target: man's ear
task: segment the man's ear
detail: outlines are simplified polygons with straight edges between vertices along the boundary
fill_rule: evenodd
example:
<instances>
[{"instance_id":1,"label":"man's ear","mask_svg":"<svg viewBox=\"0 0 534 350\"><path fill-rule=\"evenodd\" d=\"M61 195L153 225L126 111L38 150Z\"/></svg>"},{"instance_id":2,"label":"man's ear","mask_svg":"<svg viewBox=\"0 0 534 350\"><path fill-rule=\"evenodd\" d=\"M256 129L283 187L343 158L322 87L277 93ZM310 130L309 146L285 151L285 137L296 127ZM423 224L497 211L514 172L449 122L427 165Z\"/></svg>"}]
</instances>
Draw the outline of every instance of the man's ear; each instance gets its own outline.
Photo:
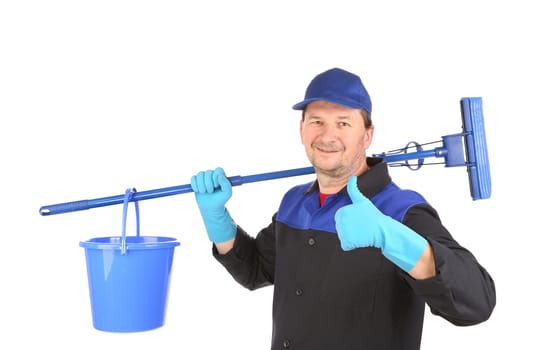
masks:
<instances>
[{"instance_id":1,"label":"man's ear","mask_svg":"<svg viewBox=\"0 0 534 350\"><path fill-rule=\"evenodd\" d=\"M374 125L373 125L367 129L365 133L365 139L364 141L365 149L368 149L370 146L371 145L374 133Z\"/></svg>"}]
</instances>

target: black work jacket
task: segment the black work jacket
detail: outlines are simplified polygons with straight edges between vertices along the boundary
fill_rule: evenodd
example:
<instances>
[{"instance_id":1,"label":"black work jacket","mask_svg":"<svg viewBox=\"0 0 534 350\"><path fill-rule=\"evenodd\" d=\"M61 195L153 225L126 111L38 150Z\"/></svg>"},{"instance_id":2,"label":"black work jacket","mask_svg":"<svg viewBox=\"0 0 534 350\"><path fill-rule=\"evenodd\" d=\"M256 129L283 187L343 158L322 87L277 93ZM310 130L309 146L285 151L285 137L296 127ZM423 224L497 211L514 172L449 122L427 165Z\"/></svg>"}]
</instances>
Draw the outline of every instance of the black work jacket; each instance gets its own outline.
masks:
<instances>
[{"instance_id":1,"label":"black work jacket","mask_svg":"<svg viewBox=\"0 0 534 350\"><path fill-rule=\"evenodd\" d=\"M378 248L361 248L346 252L342 250L333 224L335 211L350 202L346 189L327 198L323 206L319 205L318 184L312 183L289 190L277 213L273 215L272 222L254 237L250 236L239 225L233 249L225 255L219 255L214 246L213 255L240 284L251 290L274 284L272 349L314 349L416 350L420 348L425 305L429 305L431 312L457 325L473 325L486 320L491 314L496 302L494 281L468 250L458 244L442 224L436 211L425 201L408 207L401 221L428 240L434 253L437 275L428 280L415 280L384 257ZM358 187L363 194L372 200L391 183L386 162L380 159L368 158L371 170L358 177ZM280 211L297 210L305 222L292 224L297 221Z\"/></svg>"}]
</instances>

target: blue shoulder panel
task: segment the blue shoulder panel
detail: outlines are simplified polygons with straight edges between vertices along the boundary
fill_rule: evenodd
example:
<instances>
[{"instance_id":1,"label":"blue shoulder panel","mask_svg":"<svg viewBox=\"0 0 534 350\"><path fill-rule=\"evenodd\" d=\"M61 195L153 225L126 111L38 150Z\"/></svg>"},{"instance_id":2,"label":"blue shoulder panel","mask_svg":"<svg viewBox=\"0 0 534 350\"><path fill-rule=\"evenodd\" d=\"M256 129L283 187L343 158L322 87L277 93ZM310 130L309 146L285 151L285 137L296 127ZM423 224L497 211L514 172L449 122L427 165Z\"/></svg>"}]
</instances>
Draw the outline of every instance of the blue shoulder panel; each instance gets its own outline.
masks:
<instances>
[{"instance_id":1,"label":"blue shoulder panel","mask_svg":"<svg viewBox=\"0 0 534 350\"><path fill-rule=\"evenodd\" d=\"M414 191L400 189L395 183L391 182L380 192L371 199L374 205L383 213L391 217L400 222L402 222L406 213L410 207L420 204L427 204L427 201L418 193Z\"/></svg>"},{"instance_id":2,"label":"blue shoulder panel","mask_svg":"<svg viewBox=\"0 0 534 350\"><path fill-rule=\"evenodd\" d=\"M344 192L337 193L328 197L326 203L322 206L319 205L319 198L317 190L315 191L307 192L312 183L308 183L294 187L287 192L281 202L277 215L277 221L299 230L316 230L333 233L336 233L334 216L337 210L342 207L351 203L350 197ZM401 222L409 208L418 204L427 204L426 200L418 193L410 190L403 190L398 187L394 183L390 183L379 193L371 199L375 206L385 214Z\"/></svg>"}]
</instances>

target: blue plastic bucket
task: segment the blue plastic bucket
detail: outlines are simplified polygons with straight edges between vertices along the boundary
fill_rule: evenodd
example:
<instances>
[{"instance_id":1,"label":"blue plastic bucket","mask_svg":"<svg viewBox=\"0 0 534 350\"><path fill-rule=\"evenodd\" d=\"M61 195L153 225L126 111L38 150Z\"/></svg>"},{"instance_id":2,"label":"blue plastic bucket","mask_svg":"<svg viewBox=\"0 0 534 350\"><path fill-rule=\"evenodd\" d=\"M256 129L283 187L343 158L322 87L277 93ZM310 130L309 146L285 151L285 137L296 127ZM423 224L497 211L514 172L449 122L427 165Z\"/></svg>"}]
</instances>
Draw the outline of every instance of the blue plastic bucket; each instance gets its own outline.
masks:
<instances>
[{"instance_id":1,"label":"blue plastic bucket","mask_svg":"<svg viewBox=\"0 0 534 350\"><path fill-rule=\"evenodd\" d=\"M85 248L86 263L91 305L93 325L95 329L110 332L137 332L151 330L163 326L165 321L166 309L171 276L174 248L180 244L176 239L168 237L139 236L139 209L136 201L137 236L126 236L125 232L127 207L132 191L127 189L123 213L123 231L121 236L99 237L80 242L80 246Z\"/></svg>"}]
</instances>

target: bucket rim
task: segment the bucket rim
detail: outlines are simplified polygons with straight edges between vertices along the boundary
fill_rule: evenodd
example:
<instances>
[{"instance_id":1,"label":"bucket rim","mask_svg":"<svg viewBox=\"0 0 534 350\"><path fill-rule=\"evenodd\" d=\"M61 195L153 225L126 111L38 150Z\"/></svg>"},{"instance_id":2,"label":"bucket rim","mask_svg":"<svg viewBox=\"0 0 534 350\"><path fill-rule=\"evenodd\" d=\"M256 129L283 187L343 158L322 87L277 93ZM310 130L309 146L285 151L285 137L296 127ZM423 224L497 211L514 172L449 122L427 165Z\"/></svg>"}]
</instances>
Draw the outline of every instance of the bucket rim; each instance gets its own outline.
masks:
<instances>
[{"instance_id":1,"label":"bucket rim","mask_svg":"<svg viewBox=\"0 0 534 350\"><path fill-rule=\"evenodd\" d=\"M121 250L121 240L125 237L128 250L142 250L151 249L172 248L181 244L176 238L164 236L128 236L124 237L120 236L103 236L89 239L84 241L80 241L79 246L88 249L104 249ZM138 240L141 239L144 241L138 242L131 240Z\"/></svg>"}]
</instances>

